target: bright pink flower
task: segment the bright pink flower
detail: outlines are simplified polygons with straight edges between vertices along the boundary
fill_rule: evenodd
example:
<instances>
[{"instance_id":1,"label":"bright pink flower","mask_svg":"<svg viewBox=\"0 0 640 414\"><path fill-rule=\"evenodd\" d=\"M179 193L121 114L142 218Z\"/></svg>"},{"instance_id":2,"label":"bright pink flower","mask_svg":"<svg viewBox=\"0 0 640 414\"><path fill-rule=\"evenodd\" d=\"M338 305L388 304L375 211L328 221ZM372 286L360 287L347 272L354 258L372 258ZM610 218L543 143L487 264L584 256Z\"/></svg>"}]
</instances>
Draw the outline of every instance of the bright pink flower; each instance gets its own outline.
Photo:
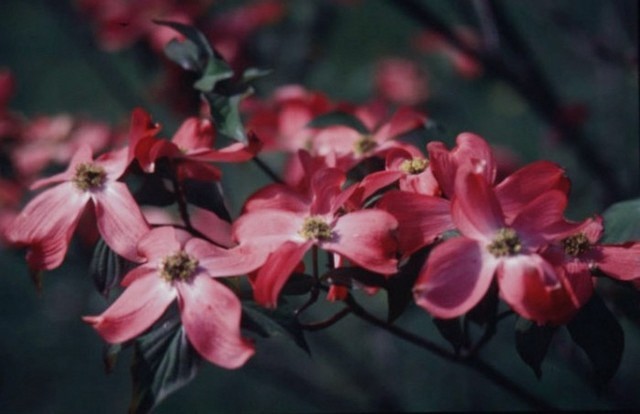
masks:
<instances>
[{"instance_id":1,"label":"bright pink flower","mask_svg":"<svg viewBox=\"0 0 640 414\"><path fill-rule=\"evenodd\" d=\"M249 144L235 143L221 149L214 149L215 139L215 132L212 122L208 119L192 117L183 122L181 126L170 141L155 138L153 134L146 134L131 143L131 147L143 170L150 172L154 172L156 161L162 158L169 158L175 165L179 179L189 178L200 180L219 180L221 173L218 168L210 164L210 162L238 162L250 160L261 149L261 143L254 134L249 134ZM137 114L141 117L140 122L145 123L143 114Z\"/></svg>"},{"instance_id":2,"label":"bright pink flower","mask_svg":"<svg viewBox=\"0 0 640 414\"><path fill-rule=\"evenodd\" d=\"M496 274L501 296L515 311L524 317L540 323L556 323L567 316L561 313L566 310L565 303L571 296L552 264L545 260L538 252L549 243L575 230L577 226L568 224L562 217L568 199L562 191L551 190L541 194L524 206L512 220L507 221L500 200L486 179L486 174L473 168L465 168L458 172L452 209L453 222L462 236L449 239L434 248L420 273L414 289L415 299L418 304L436 317L449 318L460 316L475 306L485 295Z\"/></svg>"},{"instance_id":3,"label":"bright pink flower","mask_svg":"<svg viewBox=\"0 0 640 414\"><path fill-rule=\"evenodd\" d=\"M588 274L595 270L599 270L614 279L625 281L632 281L640 278L640 243L635 241L616 244L602 244L598 243L603 234L604 230L601 217L597 216L591 219L586 220L578 231L558 241L558 243L548 250L557 250L563 253L562 265L568 273L577 273L582 272Z\"/></svg>"},{"instance_id":4,"label":"bright pink flower","mask_svg":"<svg viewBox=\"0 0 640 414\"><path fill-rule=\"evenodd\" d=\"M397 226L396 220L387 212L371 209L339 214L339 209L352 193L354 188L342 191L341 186L345 180L344 172L334 168L328 168L315 172L309 194L301 195L281 185L268 186L248 201L246 211L233 225L234 236L240 243L254 246L257 252L261 252L266 261L258 271L254 281L254 295L257 302L267 306L275 306L281 288L307 251L313 246L341 255L358 265L378 273L389 275L395 273L397 262L395 258L396 243L391 233Z\"/></svg>"},{"instance_id":5,"label":"bright pink flower","mask_svg":"<svg viewBox=\"0 0 640 414\"><path fill-rule=\"evenodd\" d=\"M83 212L88 205L92 205L95 210L97 226L106 243L121 256L134 261L139 259L136 249L136 244L141 237L148 232L148 225L125 184L118 181L128 165L126 155L123 151L116 153L108 153L94 161L90 147L83 146L75 153L67 171L33 183L32 190L53 184L57 185L41 193L29 202L7 231L7 239L16 244L30 247L27 257L31 269L52 269L60 265L64 258L71 238Z\"/></svg>"},{"instance_id":6,"label":"bright pink flower","mask_svg":"<svg viewBox=\"0 0 640 414\"><path fill-rule=\"evenodd\" d=\"M219 248L201 239L191 237L190 233L171 227L160 227L152 230L141 240L138 247L140 252L147 260L144 264L132 270L124 278L121 284L127 288L117 300L101 315L82 318L92 325L108 343L121 343L138 336L158 320L174 300L178 301L181 319L187 337L199 354L212 363L230 369L241 367L254 353L253 345L242 337L240 332L241 304L236 295L222 283L217 282L214 278L246 273L248 262L244 260L246 256L235 251Z\"/></svg>"}]
</instances>

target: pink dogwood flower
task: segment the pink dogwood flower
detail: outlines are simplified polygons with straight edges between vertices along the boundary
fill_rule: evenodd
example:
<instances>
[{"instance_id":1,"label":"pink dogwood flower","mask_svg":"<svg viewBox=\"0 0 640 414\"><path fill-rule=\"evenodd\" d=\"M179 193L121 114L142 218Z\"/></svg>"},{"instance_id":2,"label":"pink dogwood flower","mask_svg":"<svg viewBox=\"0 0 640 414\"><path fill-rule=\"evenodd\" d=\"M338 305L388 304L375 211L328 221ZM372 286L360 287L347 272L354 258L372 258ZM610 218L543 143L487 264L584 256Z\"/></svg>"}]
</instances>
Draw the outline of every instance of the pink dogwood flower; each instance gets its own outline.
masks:
<instances>
[{"instance_id":1,"label":"pink dogwood flower","mask_svg":"<svg viewBox=\"0 0 640 414\"><path fill-rule=\"evenodd\" d=\"M567 287L556 273L552 264L539 254L540 250L553 241L573 232L578 226L568 224L562 217L568 199L563 192L554 189L541 194L524 206L512 220L507 220L499 199L479 168L468 167L459 171L455 183L455 195L451 209L453 221L461 236L452 238L435 247L420 274L414 288L414 295L417 303L437 318L451 318L459 316L470 310L484 297L496 274L501 296L519 315L540 323L554 323L565 316L559 313L565 308L557 305L568 295Z\"/></svg>"},{"instance_id":2,"label":"pink dogwood flower","mask_svg":"<svg viewBox=\"0 0 640 414\"><path fill-rule=\"evenodd\" d=\"M121 282L126 288L120 297L101 315L83 317L84 321L92 325L108 343L120 343L138 336L158 320L170 305L177 299L181 318L187 338L199 354L212 363L230 369L241 367L254 353L254 346L240 335L241 303L233 292L214 278L246 273L247 266L253 266L247 255L237 251L220 248L201 239L195 238L185 231L168 226L152 229L138 244L139 252L147 259L145 263L129 272Z\"/></svg>"},{"instance_id":3,"label":"pink dogwood flower","mask_svg":"<svg viewBox=\"0 0 640 414\"><path fill-rule=\"evenodd\" d=\"M97 159L93 160L91 148L83 145L74 155L66 171L48 178L36 181L31 188L36 189L53 184L58 184L41 193L28 203L7 230L6 237L11 243L29 247L27 258L30 268L37 270L49 270L57 267L62 263L73 234L84 210L90 205L94 208L98 230L106 243L118 254L132 261L140 260L135 247L138 241L150 229L125 183L117 181L122 175L128 165L126 155L123 151L108 153Z\"/></svg>"},{"instance_id":4,"label":"pink dogwood flower","mask_svg":"<svg viewBox=\"0 0 640 414\"><path fill-rule=\"evenodd\" d=\"M234 223L233 234L240 243L255 246L256 254L261 254L265 259L254 280L254 295L257 302L266 306L275 307L279 293L287 279L303 258L306 252L314 246L343 256L361 267L383 274L389 275L396 272L397 262L395 258L396 243L391 234L397 226L396 220L389 214L381 210L367 209L341 214L339 210L356 188L352 186L342 192L341 187L345 180L345 174L336 168L326 168L318 171L313 175L309 194L301 194L283 185L272 185L260 191L248 201L243 215Z\"/></svg>"}]
</instances>

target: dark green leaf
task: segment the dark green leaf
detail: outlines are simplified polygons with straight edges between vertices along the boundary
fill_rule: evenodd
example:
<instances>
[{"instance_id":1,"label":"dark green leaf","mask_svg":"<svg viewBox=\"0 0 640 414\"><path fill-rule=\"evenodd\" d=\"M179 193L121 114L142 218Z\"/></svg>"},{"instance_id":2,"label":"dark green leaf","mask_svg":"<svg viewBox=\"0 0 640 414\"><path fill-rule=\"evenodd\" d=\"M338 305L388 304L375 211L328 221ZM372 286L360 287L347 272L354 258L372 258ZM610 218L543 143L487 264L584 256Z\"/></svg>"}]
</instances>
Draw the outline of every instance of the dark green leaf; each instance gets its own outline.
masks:
<instances>
[{"instance_id":1,"label":"dark green leaf","mask_svg":"<svg viewBox=\"0 0 640 414\"><path fill-rule=\"evenodd\" d=\"M467 313L466 317L469 321L481 326L483 326L489 323L494 323L497 317L499 302L498 285L494 279L488 291L479 303L475 306Z\"/></svg>"},{"instance_id":2,"label":"dark green leaf","mask_svg":"<svg viewBox=\"0 0 640 414\"><path fill-rule=\"evenodd\" d=\"M119 354L123 347L122 344L105 344L103 352L103 361L106 373L111 373L115 367Z\"/></svg>"},{"instance_id":3,"label":"dark green leaf","mask_svg":"<svg viewBox=\"0 0 640 414\"><path fill-rule=\"evenodd\" d=\"M303 330L291 307L286 304L281 304L277 309L271 310L260 306L251 301L243 301L243 312L242 325L249 335L252 333L264 338L275 337L283 337L291 340L306 352L310 354L310 350L306 341Z\"/></svg>"},{"instance_id":4,"label":"dark green leaf","mask_svg":"<svg viewBox=\"0 0 640 414\"><path fill-rule=\"evenodd\" d=\"M624 348L624 333L616 318L609 310L603 301L599 296L594 295L580 310L567 326L573 340L578 345L584 350L592 364L595 373L597 386L601 386L607 383L615 374L619 366Z\"/></svg>"},{"instance_id":5,"label":"dark green leaf","mask_svg":"<svg viewBox=\"0 0 640 414\"><path fill-rule=\"evenodd\" d=\"M101 237L95 247L89 269L90 274L99 293L107 298L112 289L118 285L126 273L133 267L132 263L121 257L110 248Z\"/></svg>"},{"instance_id":6,"label":"dark green leaf","mask_svg":"<svg viewBox=\"0 0 640 414\"><path fill-rule=\"evenodd\" d=\"M429 247L420 250L414 253L405 264L401 266L398 273L388 278L386 287L388 299L388 321L391 322L398 318L404 311L409 304L413 302L413 287L421 269L430 251Z\"/></svg>"},{"instance_id":7,"label":"dark green leaf","mask_svg":"<svg viewBox=\"0 0 640 414\"><path fill-rule=\"evenodd\" d=\"M323 128L331 126L345 126L354 129L362 134L368 134L370 132L360 120L351 114L336 111L318 116L311 121L307 126L314 128Z\"/></svg>"},{"instance_id":8,"label":"dark green leaf","mask_svg":"<svg viewBox=\"0 0 640 414\"><path fill-rule=\"evenodd\" d=\"M228 137L243 143L247 144L248 140L239 110L239 104L242 99L252 93L250 89L242 93L230 96L226 96L215 93L208 93L204 94L211 107L211 112L215 122L216 126L218 132Z\"/></svg>"},{"instance_id":9,"label":"dark green leaf","mask_svg":"<svg viewBox=\"0 0 640 414\"><path fill-rule=\"evenodd\" d=\"M215 58L214 52L205 36L198 30L195 27L175 22L155 20L155 23L173 28L187 39L181 41L174 39L165 46L165 53L168 58L178 64L186 70L198 72L202 73L207 67L209 60Z\"/></svg>"},{"instance_id":10,"label":"dark green leaf","mask_svg":"<svg viewBox=\"0 0 640 414\"><path fill-rule=\"evenodd\" d=\"M209 92L213 91L217 82L223 80L233 77L233 72L227 63L222 60L211 58L208 62L206 67L204 70L200 79L193 84L194 88L203 92Z\"/></svg>"},{"instance_id":11,"label":"dark green leaf","mask_svg":"<svg viewBox=\"0 0 640 414\"><path fill-rule=\"evenodd\" d=\"M281 294L286 295L304 295L310 292L314 284L314 279L311 275L300 273L293 273L288 279L285 283L281 291Z\"/></svg>"},{"instance_id":12,"label":"dark green leaf","mask_svg":"<svg viewBox=\"0 0 640 414\"><path fill-rule=\"evenodd\" d=\"M618 243L627 241L640 239L640 199L635 199L615 204L606 210L603 214L605 229L605 233L602 241L608 243Z\"/></svg>"},{"instance_id":13,"label":"dark green leaf","mask_svg":"<svg viewBox=\"0 0 640 414\"><path fill-rule=\"evenodd\" d=\"M192 204L215 213L218 217L231 223L231 217L225 205L225 204L220 183L212 183L187 179L183 183L187 201Z\"/></svg>"},{"instance_id":14,"label":"dark green leaf","mask_svg":"<svg viewBox=\"0 0 640 414\"><path fill-rule=\"evenodd\" d=\"M520 317L517 321L515 329L516 349L520 357L528 366L532 368L536 376L540 378L542 374L541 365L547 353L551 340L557 329L556 327L546 326L541 326L534 322Z\"/></svg>"},{"instance_id":15,"label":"dark green leaf","mask_svg":"<svg viewBox=\"0 0 640 414\"><path fill-rule=\"evenodd\" d=\"M188 341L179 319L175 318L160 323L149 333L141 337L135 342L133 363L131 368L133 383L133 395L130 409L130 413L146 413L152 410L166 397L191 381L195 376L201 359Z\"/></svg>"},{"instance_id":16,"label":"dark green leaf","mask_svg":"<svg viewBox=\"0 0 640 414\"><path fill-rule=\"evenodd\" d=\"M464 333L462 326L462 318L444 319L433 318L433 322L440 333L453 347L456 353L458 353L462 347L468 345L468 339Z\"/></svg>"}]
</instances>

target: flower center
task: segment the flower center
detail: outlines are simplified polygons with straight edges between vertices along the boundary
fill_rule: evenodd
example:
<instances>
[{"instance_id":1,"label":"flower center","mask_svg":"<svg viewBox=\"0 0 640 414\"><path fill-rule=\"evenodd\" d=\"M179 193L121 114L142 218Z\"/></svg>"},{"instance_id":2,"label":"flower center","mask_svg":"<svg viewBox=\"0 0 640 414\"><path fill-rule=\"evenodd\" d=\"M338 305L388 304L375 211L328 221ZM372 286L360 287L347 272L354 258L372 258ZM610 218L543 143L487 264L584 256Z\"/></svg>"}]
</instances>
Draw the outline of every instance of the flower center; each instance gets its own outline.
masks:
<instances>
[{"instance_id":1,"label":"flower center","mask_svg":"<svg viewBox=\"0 0 640 414\"><path fill-rule=\"evenodd\" d=\"M85 191L100 187L104 182L106 178L106 173L103 167L90 163L82 163L77 165L75 174L72 180L73 184L80 190Z\"/></svg>"},{"instance_id":2,"label":"flower center","mask_svg":"<svg viewBox=\"0 0 640 414\"><path fill-rule=\"evenodd\" d=\"M488 251L496 257L511 256L519 253L522 249L521 242L516 232L511 228L501 228L497 233L494 239L487 247Z\"/></svg>"},{"instance_id":3,"label":"flower center","mask_svg":"<svg viewBox=\"0 0 640 414\"><path fill-rule=\"evenodd\" d=\"M321 217L317 216L312 216L305 218L305 219L299 233L301 236L308 240L325 240L331 238L332 234L331 228L329 224Z\"/></svg>"},{"instance_id":4,"label":"flower center","mask_svg":"<svg viewBox=\"0 0 640 414\"><path fill-rule=\"evenodd\" d=\"M359 156L360 156L374 149L378 145L371 135L362 135L359 140L355 142L354 147L354 153Z\"/></svg>"},{"instance_id":5,"label":"flower center","mask_svg":"<svg viewBox=\"0 0 640 414\"><path fill-rule=\"evenodd\" d=\"M167 256L163 259L160 265L160 274L163 279L169 282L177 280L182 281L186 281L192 277L199 263L198 260L189 255L183 251L179 251L174 254Z\"/></svg>"},{"instance_id":6,"label":"flower center","mask_svg":"<svg viewBox=\"0 0 640 414\"><path fill-rule=\"evenodd\" d=\"M427 159L417 158L413 158L415 159L407 160L403 161L400 166L400 170L406 173L414 175L422 173L429 165L429 161Z\"/></svg>"},{"instance_id":7,"label":"flower center","mask_svg":"<svg viewBox=\"0 0 640 414\"><path fill-rule=\"evenodd\" d=\"M566 254L576 257L584 253L590 249L591 245L587 237L584 233L580 233L566 238L561 241L564 250Z\"/></svg>"}]
</instances>

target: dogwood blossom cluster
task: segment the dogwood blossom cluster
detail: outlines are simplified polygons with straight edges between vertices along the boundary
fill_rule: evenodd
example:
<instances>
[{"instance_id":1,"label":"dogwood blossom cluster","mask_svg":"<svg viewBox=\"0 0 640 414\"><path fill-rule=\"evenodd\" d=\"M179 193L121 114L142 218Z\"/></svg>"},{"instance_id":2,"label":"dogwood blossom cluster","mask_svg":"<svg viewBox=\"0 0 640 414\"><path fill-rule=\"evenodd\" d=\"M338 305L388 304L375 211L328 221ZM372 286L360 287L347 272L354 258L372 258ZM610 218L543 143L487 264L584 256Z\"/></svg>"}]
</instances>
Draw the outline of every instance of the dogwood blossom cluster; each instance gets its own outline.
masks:
<instances>
[{"instance_id":1,"label":"dogwood blossom cluster","mask_svg":"<svg viewBox=\"0 0 640 414\"><path fill-rule=\"evenodd\" d=\"M443 142L431 141L423 149L402 138L424 127L427 116L407 106L390 111L380 102L362 106L331 103L328 98L293 85L277 92L272 101L249 104L246 110L250 141L217 148L215 123L205 117L186 119L171 139L161 138L161 128L144 109L134 109L126 144L96 156L86 144L78 147L64 172L33 182L32 190L42 190L23 208L4 233L11 244L27 247L27 262L33 271L50 270L61 265L83 214L93 214L97 231L112 250L135 265L122 278L123 294L101 315L84 317L108 343L123 343L147 331L176 300L188 341L206 360L226 368L240 367L254 352L254 346L240 331L242 304L227 277L248 275L257 304L276 308L284 285L294 273L304 268L305 255L325 250L336 267L358 267L388 279L396 277L400 267L418 251L431 249L413 287L415 303L434 317L446 319L464 315L482 300L492 284L497 284L501 298L519 315L540 324L565 324L593 294L596 271L622 281L639 279L640 243L598 244L604 227L598 215L576 223L565 218L570 183L561 167L543 160L529 164L497 181L498 164L487 141L472 133L461 133L450 150ZM248 162L263 149L289 153L285 181L257 189L246 201L240 215L229 222L211 212L177 223L148 220L126 180L127 176L160 174L158 165L168 165L177 202L182 203L180 189L187 180L213 182L222 178L217 162ZM313 118L337 108L354 117L361 125L313 126ZM349 293L349 287L326 280L330 300L343 300Z\"/></svg>"}]
</instances>

